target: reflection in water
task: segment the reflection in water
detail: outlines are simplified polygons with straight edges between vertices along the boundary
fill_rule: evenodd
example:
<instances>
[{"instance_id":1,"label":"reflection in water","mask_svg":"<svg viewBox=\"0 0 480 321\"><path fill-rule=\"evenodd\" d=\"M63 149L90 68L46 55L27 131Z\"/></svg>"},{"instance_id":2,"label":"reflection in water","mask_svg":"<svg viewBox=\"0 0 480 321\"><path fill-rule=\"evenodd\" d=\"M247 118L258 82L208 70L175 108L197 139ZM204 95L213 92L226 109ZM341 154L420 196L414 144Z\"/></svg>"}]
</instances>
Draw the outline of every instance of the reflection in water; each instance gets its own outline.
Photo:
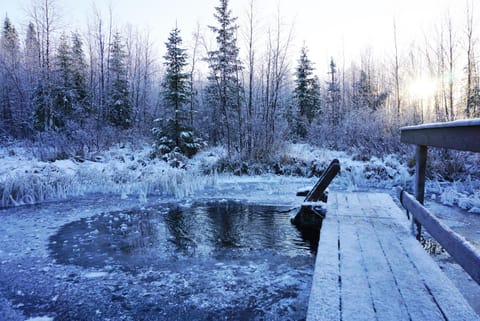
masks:
<instances>
[{"instance_id":1,"label":"reflection in water","mask_svg":"<svg viewBox=\"0 0 480 321\"><path fill-rule=\"evenodd\" d=\"M320 237L320 233L318 229L303 228L297 227L300 233L302 241L308 243L311 251L314 255L315 254L317 253L318 245Z\"/></svg>"},{"instance_id":2,"label":"reflection in water","mask_svg":"<svg viewBox=\"0 0 480 321\"><path fill-rule=\"evenodd\" d=\"M213 257L219 259L223 257L244 257L248 251L272 249L283 255L294 256L308 250L315 253L319 236L307 231L299 231L289 223L289 213L282 207L251 205L234 202L195 203L189 207L175 206L107 213L68 224L62 227L57 234L50 238L50 250L57 262L65 264L74 264L87 267L102 267L106 265L118 265L127 270L137 269L142 267L164 265L171 261L189 257Z\"/></svg>"}]
</instances>

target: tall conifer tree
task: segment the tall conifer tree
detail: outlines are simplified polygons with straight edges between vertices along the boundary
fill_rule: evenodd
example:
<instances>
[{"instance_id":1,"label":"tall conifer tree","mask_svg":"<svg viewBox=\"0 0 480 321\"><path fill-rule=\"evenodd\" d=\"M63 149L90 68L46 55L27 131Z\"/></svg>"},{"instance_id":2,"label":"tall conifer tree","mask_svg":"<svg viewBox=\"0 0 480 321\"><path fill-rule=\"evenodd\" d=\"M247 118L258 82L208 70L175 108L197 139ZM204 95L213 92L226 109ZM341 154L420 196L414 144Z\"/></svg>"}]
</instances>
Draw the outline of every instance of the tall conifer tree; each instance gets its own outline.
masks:
<instances>
[{"instance_id":1,"label":"tall conifer tree","mask_svg":"<svg viewBox=\"0 0 480 321\"><path fill-rule=\"evenodd\" d=\"M129 98L129 89L128 84L127 69L125 64L126 56L119 32L114 33L112 42L110 45L110 55L109 66L110 82L108 85L108 93L107 100L108 116L111 123L116 127L124 129L129 129L132 125L132 109Z\"/></svg>"},{"instance_id":2,"label":"tall conifer tree","mask_svg":"<svg viewBox=\"0 0 480 321\"><path fill-rule=\"evenodd\" d=\"M361 69L359 80L353 83L353 106L357 108L369 108L373 110L376 110L382 106L383 106L388 96L388 92L382 92L378 93L374 88L372 81L365 71Z\"/></svg>"},{"instance_id":3,"label":"tall conifer tree","mask_svg":"<svg viewBox=\"0 0 480 321\"><path fill-rule=\"evenodd\" d=\"M238 27L236 24L237 17L233 17L228 5L228 0L220 0L219 6L215 8L215 17L219 26L210 26L210 28L216 35L217 49L209 52L208 53L208 61L210 69L209 85L207 89L208 99L212 109L213 120L215 130L211 132L213 143L225 142L229 151L236 145L236 147L241 147L241 129L242 125L241 104L242 89L240 84L239 73L242 68L239 58L239 50L237 43L236 35ZM237 144L234 143L234 123L233 118L237 116L237 130L239 139ZM225 128L222 132L218 131L219 128ZM224 125L220 127L220 122Z\"/></svg>"},{"instance_id":4,"label":"tall conifer tree","mask_svg":"<svg viewBox=\"0 0 480 321\"><path fill-rule=\"evenodd\" d=\"M1 80L0 89L0 117L4 122L9 123L12 121L13 115L13 107L19 103L17 86L19 83L18 74L20 53L18 33L8 17L6 17L4 21L3 27L0 39L0 60L1 58L0 71Z\"/></svg>"},{"instance_id":5,"label":"tall conifer tree","mask_svg":"<svg viewBox=\"0 0 480 321\"><path fill-rule=\"evenodd\" d=\"M163 100L166 110L167 119L163 127L157 127L152 130L156 138L156 142L154 146L157 154L164 155L166 159L174 157L178 153L189 157L195 154L202 145L201 141L196 136L192 127L188 126L188 105L191 96L189 80L190 76L185 70L187 63L188 56L185 49L182 46L182 39L180 36L180 30L176 27L171 32L166 44L167 52L163 59L165 59L166 73L162 84L163 92L162 91Z\"/></svg>"},{"instance_id":6,"label":"tall conifer tree","mask_svg":"<svg viewBox=\"0 0 480 321\"><path fill-rule=\"evenodd\" d=\"M337 72L336 65L332 57L329 66L331 70L327 73L331 76L328 82L327 82L326 103L330 110L330 120L331 124L335 125L339 124L340 117L341 97L340 88L337 76Z\"/></svg>"},{"instance_id":7,"label":"tall conifer tree","mask_svg":"<svg viewBox=\"0 0 480 321\"><path fill-rule=\"evenodd\" d=\"M66 35L62 34L55 58L54 63L55 80L54 91L54 104L57 116L63 127L67 117L73 112L74 106L74 96L72 82L72 64L73 64L70 46Z\"/></svg>"},{"instance_id":8,"label":"tall conifer tree","mask_svg":"<svg viewBox=\"0 0 480 321\"><path fill-rule=\"evenodd\" d=\"M294 98L297 109L297 113L294 124L294 132L301 137L305 137L308 131L308 127L312 122L315 116L320 111L320 89L318 79L314 76L313 71L314 69L312 64L307 55L307 51L306 47L302 47L299 62L295 74L295 79Z\"/></svg>"},{"instance_id":9,"label":"tall conifer tree","mask_svg":"<svg viewBox=\"0 0 480 321\"><path fill-rule=\"evenodd\" d=\"M72 85L74 93L76 108L75 108L78 112L82 112L87 111L88 106L87 79L87 65L85 55L83 49L83 43L80 36L77 32L74 32L71 37L71 47L72 69Z\"/></svg>"}]
</instances>

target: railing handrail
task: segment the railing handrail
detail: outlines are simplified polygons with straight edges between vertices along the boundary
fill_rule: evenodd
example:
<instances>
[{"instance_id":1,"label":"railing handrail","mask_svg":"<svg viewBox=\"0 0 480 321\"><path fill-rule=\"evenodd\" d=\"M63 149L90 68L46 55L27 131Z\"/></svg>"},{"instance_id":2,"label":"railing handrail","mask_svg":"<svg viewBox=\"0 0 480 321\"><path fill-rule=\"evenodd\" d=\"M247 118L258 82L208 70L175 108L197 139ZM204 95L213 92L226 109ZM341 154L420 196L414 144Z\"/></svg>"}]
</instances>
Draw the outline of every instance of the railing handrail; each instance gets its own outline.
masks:
<instances>
[{"instance_id":1,"label":"railing handrail","mask_svg":"<svg viewBox=\"0 0 480 321\"><path fill-rule=\"evenodd\" d=\"M448 122L427 124L403 127L401 129L401 142L413 144L421 146L428 146L476 152L480 152L480 118L454 121Z\"/></svg>"},{"instance_id":2,"label":"railing handrail","mask_svg":"<svg viewBox=\"0 0 480 321\"><path fill-rule=\"evenodd\" d=\"M425 124L408 126L402 127L401 130L408 130L427 129L438 128L459 127L463 127L480 126L480 118L473 118L475 119L462 120L458 120L446 122L429 123Z\"/></svg>"},{"instance_id":3,"label":"railing handrail","mask_svg":"<svg viewBox=\"0 0 480 321\"><path fill-rule=\"evenodd\" d=\"M475 281L480 285L480 251L476 248L463 237L454 231L440 220L421 204L411 195L402 189L397 190L399 194L398 196L402 205L415 216L418 221L427 229L430 234Z\"/></svg>"},{"instance_id":4,"label":"railing handrail","mask_svg":"<svg viewBox=\"0 0 480 321\"><path fill-rule=\"evenodd\" d=\"M450 122L427 124L415 126L410 126L401 128L401 142L408 143L416 145L416 156L415 199L406 192L400 192L400 198L402 205L413 215L413 221L417 227L417 239L421 239L421 226L423 225L430 233L464 269L476 282L480 284L480 252L465 240L441 222L423 206L424 200L426 173L426 166L428 146L467 151L480 152L480 118L475 119L454 121Z\"/></svg>"}]
</instances>

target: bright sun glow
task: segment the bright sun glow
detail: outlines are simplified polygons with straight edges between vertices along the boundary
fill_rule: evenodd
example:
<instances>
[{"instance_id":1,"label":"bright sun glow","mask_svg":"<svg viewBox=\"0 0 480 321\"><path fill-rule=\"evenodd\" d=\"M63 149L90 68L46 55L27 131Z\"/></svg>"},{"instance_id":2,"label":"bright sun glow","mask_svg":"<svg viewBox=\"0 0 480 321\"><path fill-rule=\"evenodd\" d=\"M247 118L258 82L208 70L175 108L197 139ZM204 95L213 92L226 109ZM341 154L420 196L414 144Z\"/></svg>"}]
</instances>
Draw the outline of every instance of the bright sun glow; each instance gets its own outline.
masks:
<instances>
[{"instance_id":1,"label":"bright sun glow","mask_svg":"<svg viewBox=\"0 0 480 321\"><path fill-rule=\"evenodd\" d=\"M433 97L437 88L435 79L427 77L422 77L413 80L410 84L408 89L409 93L412 97L417 99L426 100Z\"/></svg>"}]
</instances>

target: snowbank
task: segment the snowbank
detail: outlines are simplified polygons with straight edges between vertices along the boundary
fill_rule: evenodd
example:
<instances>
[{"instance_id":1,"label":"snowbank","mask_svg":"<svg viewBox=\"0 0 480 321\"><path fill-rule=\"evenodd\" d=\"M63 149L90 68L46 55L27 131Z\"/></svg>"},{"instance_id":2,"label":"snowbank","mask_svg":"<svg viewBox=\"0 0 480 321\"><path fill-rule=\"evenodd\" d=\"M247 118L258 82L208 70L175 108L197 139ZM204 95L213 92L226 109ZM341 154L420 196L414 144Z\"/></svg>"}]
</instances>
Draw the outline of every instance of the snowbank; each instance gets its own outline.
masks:
<instances>
[{"instance_id":1,"label":"snowbank","mask_svg":"<svg viewBox=\"0 0 480 321\"><path fill-rule=\"evenodd\" d=\"M118 146L104 152L89 155L84 159L72 159L43 162L35 158L32 153L25 149L0 149L0 206L4 207L70 198L93 193L119 194L122 198L134 197L144 201L150 195L166 195L178 198L200 195L207 195L201 191L210 190L209 195L234 195L234 191L221 191L227 182L232 189L232 180L244 185L259 175L263 182L271 182L260 194L284 193L279 187L285 179L302 178L297 181L299 189L304 184L314 184L316 179L334 158L340 159L341 171L331 184L332 189L352 191L365 190L389 190L397 186L413 191L413 170L409 168L395 155L388 155L382 158L367 158L360 155L352 155L342 152L316 148L306 144L289 144L274 160L264 164L250 164L237 160L230 159L226 150L220 147L213 147L199 153L182 168L173 168L161 160L149 158L150 148L146 147L140 150ZM472 212L480 213L480 181L468 177L465 181L452 183L433 181L427 181L427 196L446 205L455 205Z\"/></svg>"},{"instance_id":2,"label":"snowbank","mask_svg":"<svg viewBox=\"0 0 480 321\"><path fill-rule=\"evenodd\" d=\"M374 157L365 160L357 155L349 155L344 152L334 151L323 149L316 149L306 144L295 144L289 146L284 154L306 164L309 164L313 171L321 172L335 158L340 160L341 170L340 176L334 179L334 186L347 190L380 189L390 189L396 186L400 186L406 188L412 185L413 178L407 167L402 164L396 155L388 155L382 159Z\"/></svg>"},{"instance_id":3,"label":"snowbank","mask_svg":"<svg viewBox=\"0 0 480 321\"><path fill-rule=\"evenodd\" d=\"M369 158L361 155L351 155L343 152L313 147L307 144L290 144L271 162L267 164L249 164L236 160L226 160L228 156L226 151L221 148L210 149L199 154L194 160L195 171L205 173L219 173L226 171L238 178L231 178L239 180L242 175L256 176L259 172L263 175L282 175L286 177L307 177L312 186L316 179L334 158L340 159L341 171L331 184L332 189L352 191L377 190L389 190L398 186L413 192L414 169L409 167L396 155L387 155L382 158L373 157ZM474 213L480 213L480 181L467 175L467 179L452 182L433 180L427 182L426 192L427 196L446 205L459 207ZM220 174L215 181L220 182L227 178ZM474 168L474 172L479 170Z\"/></svg>"},{"instance_id":4,"label":"snowbank","mask_svg":"<svg viewBox=\"0 0 480 321\"><path fill-rule=\"evenodd\" d=\"M177 197L185 197L211 183L211 177L204 175L199 175L193 171L174 168L159 160L149 160L149 148L134 152L130 149L117 147L100 154L91 155L86 159L77 159L59 160L51 163L39 161L26 151L13 152L0 149L0 206L4 207L36 203L46 201L64 199L94 193L118 194L124 198L128 196L134 196L144 199L150 194L163 195L171 195Z\"/></svg>"}]
</instances>

